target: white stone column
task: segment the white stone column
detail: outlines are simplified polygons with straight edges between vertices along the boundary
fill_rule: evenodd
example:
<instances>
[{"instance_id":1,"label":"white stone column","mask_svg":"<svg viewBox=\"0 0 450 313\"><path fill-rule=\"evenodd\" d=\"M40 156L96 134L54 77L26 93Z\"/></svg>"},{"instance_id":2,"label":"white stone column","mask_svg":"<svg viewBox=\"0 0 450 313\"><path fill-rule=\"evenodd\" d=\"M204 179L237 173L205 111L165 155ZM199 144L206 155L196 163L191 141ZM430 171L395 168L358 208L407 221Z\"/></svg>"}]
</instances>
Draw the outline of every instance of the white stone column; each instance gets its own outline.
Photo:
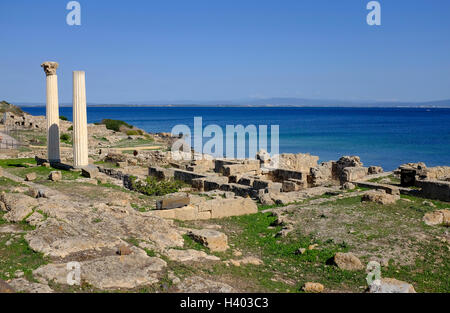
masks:
<instances>
[{"instance_id":1,"label":"white stone column","mask_svg":"<svg viewBox=\"0 0 450 313\"><path fill-rule=\"evenodd\" d=\"M85 71L74 71L73 74L73 151L74 167L79 168L88 166L88 144L87 121L86 95L85 80Z\"/></svg>"},{"instance_id":2,"label":"white stone column","mask_svg":"<svg viewBox=\"0 0 450 313\"><path fill-rule=\"evenodd\" d=\"M58 63L54 62L46 62L41 65L46 73L46 94L47 92L46 101L47 138L47 153L49 162L60 162L60 142L59 119L59 112L58 89L58 81L56 73L56 69L58 68Z\"/></svg>"}]
</instances>

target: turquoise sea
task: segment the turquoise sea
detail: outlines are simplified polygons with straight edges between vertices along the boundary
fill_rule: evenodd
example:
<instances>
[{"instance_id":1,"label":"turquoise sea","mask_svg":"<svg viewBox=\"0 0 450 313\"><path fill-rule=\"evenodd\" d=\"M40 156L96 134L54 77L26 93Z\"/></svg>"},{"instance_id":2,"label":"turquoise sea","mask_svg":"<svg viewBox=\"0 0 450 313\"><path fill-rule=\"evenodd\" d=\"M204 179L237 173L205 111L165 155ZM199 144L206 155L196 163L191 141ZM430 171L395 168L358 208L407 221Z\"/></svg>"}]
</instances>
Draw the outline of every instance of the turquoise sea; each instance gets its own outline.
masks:
<instances>
[{"instance_id":1,"label":"turquoise sea","mask_svg":"<svg viewBox=\"0 0 450 313\"><path fill-rule=\"evenodd\" d=\"M210 124L217 124L225 129L225 125L269 125L279 125L280 151L291 153L306 152L319 156L321 161L335 160L344 155L359 155L364 165L381 165L387 170L391 170L404 163L423 161L429 166L446 165L450 166L450 108L311 108L289 107L88 107L88 123L98 122L105 118L119 119L150 132L170 132L176 124L185 124L193 129L194 117L202 117L204 127ZM45 115L45 107L27 107L23 109L32 115ZM60 114L72 120L72 107L60 107Z\"/></svg>"}]
</instances>

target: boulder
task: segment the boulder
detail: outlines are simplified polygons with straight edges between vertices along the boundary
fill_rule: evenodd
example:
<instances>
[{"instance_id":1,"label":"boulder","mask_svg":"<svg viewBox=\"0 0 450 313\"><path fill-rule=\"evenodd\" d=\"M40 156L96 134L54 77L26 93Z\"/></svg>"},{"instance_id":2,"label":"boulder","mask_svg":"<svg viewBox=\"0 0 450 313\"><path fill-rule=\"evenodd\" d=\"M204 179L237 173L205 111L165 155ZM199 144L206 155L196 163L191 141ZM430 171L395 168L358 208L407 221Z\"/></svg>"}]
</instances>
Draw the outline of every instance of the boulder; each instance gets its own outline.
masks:
<instances>
[{"instance_id":1,"label":"boulder","mask_svg":"<svg viewBox=\"0 0 450 313\"><path fill-rule=\"evenodd\" d=\"M360 260L354 254L350 253L343 253L339 252L335 254L334 259L334 263L341 269L351 271L356 271L361 270L364 268Z\"/></svg>"},{"instance_id":2,"label":"boulder","mask_svg":"<svg viewBox=\"0 0 450 313\"><path fill-rule=\"evenodd\" d=\"M215 230L209 229L204 229L200 230L192 230L187 233L193 239L208 248L212 251L217 252L222 252L228 250L227 236L223 233Z\"/></svg>"},{"instance_id":3,"label":"boulder","mask_svg":"<svg viewBox=\"0 0 450 313\"><path fill-rule=\"evenodd\" d=\"M426 213L423 218L423 219L426 225L432 226L439 225L450 226L450 210L446 209L442 209L444 210L439 210L432 212Z\"/></svg>"},{"instance_id":4,"label":"boulder","mask_svg":"<svg viewBox=\"0 0 450 313\"><path fill-rule=\"evenodd\" d=\"M62 179L62 175L61 171L52 171L49 176L49 180L56 182L61 180Z\"/></svg>"},{"instance_id":5,"label":"boulder","mask_svg":"<svg viewBox=\"0 0 450 313\"><path fill-rule=\"evenodd\" d=\"M397 203L395 202L401 198L397 195L394 195L388 194L383 190L371 190L373 191L369 191L363 195L361 201L364 202L373 202L384 205L392 204Z\"/></svg>"},{"instance_id":6,"label":"boulder","mask_svg":"<svg viewBox=\"0 0 450 313\"><path fill-rule=\"evenodd\" d=\"M26 174L25 179L25 181L34 181L37 177L37 176L35 172L31 172L31 173Z\"/></svg>"},{"instance_id":7,"label":"boulder","mask_svg":"<svg viewBox=\"0 0 450 313\"><path fill-rule=\"evenodd\" d=\"M414 288L411 284L392 278L382 278L382 279L371 284L369 291L371 293L416 293L415 289Z\"/></svg>"},{"instance_id":8,"label":"boulder","mask_svg":"<svg viewBox=\"0 0 450 313\"><path fill-rule=\"evenodd\" d=\"M310 293L322 293L324 289L324 287L322 284L318 283L310 282L306 282L303 288L303 289L305 292Z\"/></svg>"}]
</instances>

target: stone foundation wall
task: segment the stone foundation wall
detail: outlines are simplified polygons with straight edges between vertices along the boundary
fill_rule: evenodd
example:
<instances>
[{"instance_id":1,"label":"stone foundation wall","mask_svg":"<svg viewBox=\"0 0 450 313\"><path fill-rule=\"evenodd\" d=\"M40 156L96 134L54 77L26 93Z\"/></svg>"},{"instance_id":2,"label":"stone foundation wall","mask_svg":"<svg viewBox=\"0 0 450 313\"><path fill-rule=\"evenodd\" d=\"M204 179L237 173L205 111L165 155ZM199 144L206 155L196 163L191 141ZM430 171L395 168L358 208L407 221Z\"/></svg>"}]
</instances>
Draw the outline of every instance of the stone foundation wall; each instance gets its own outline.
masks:
<instances>
[{"instance_id":1,"label":"stone foundation wall","mask_svg":"<svg viewBox=\"0 0 450 313\"><path fill-rule=\"evenodd\" d=\"M421 195L426 198L434 199L442 201L450 202L450 182L443 181L429 180L416 180L416 186L421 188Z\"/></svg>"}]
</instances>

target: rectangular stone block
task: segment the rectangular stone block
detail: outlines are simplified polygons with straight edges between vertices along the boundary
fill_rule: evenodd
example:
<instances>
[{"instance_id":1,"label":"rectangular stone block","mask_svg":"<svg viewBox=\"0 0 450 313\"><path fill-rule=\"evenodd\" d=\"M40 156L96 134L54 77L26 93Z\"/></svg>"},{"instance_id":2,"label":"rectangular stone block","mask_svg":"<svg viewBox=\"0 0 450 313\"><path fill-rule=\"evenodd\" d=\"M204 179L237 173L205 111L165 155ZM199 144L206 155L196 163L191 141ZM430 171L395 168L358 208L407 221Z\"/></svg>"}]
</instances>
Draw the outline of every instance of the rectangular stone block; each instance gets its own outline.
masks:
<instances>
[{"instance_id":1,"label":"rectangular stone block","mask_svg":"<svg viewBox=\"0 0 450 313\"><path fill-rule=\"evenodd\" d=\"M211 205L212 205L211 218L220 218L232 216L237 216L257 213L257 206L255 202L249 198L240 198L236 199L214 199L207 202L212 202Z\"/></svg>"},{"instance_id":2,"label":"rectangular stone block","mask_svg":"<svg viewBox=\"0 0 450 313\"><path fill-rule=\"evenodd\" d=\"M190 199L187 195L183 197L179 197L167 198L160 200L159 199L156 203L156 209L161 210L165 210L169 209L180 208L184 206L189 205L190 201Z\"/></svg>"},{"instance_id":3,"label":"rectangular stone block","mask_svg":"<svg viewBox=\"0 0 450 313\"><path fill-rule=\"evenodd\" d=\"M175 215L175 219L184 221L195 220L198 218L198 210L196 207L190 206L186 206L188 207L173 209Z\"/></svg>"},{"instance_id":4,"label":"rectangular stone block","mask_svg":"<svg viewBox=\"0 0 450 313\"><path fill-rule=\"evenodd\" d=\"M441 181L427 180L425 181L419 180L416 181L416 186L421 188L420 192L422 196L427 198L434 199L442 201L450 202L450 182L445 181Z\"/></svg>"},{"instance_id":5,"label":"rectangular stone block","mask_svg":"<svg viewBox=\"0 0 450 313\"><path fill-rule=\"evenodd\" d=\"M363 178L368 175L368 168L364 167L347 167L343 169L341 176L341 183L350 182L352 182Z\"/></svg>"}]
</instances>

